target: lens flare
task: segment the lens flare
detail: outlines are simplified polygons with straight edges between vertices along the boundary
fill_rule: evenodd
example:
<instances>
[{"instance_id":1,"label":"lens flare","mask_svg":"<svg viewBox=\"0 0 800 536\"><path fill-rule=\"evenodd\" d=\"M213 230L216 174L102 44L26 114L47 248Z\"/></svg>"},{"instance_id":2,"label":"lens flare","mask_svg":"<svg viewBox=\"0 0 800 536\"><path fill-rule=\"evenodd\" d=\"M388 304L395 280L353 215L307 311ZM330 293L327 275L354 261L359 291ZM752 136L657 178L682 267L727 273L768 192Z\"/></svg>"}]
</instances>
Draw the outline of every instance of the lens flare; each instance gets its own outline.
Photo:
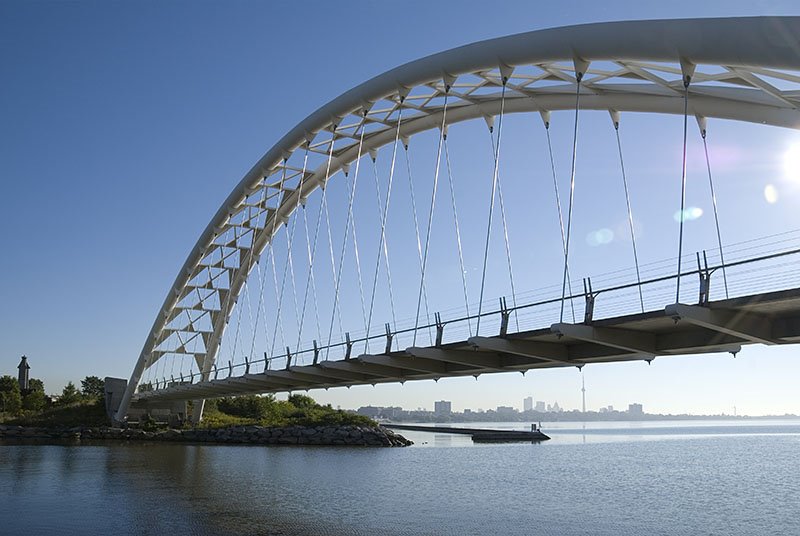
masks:
<instances>
[{"instance_id":1,"label":"lens flare","mask_svg":"<svg viewBox=\"0 0 800 536\"><path fill-rule=\"evenodd\" d=\"M611 229L603 228L598 230L590 232L586 238L588 244L594 247L608 244L612 242L614 238L614 233Z\"/></svg>"},{"instance_id":2,"label":"lens flare","mask_svg":"<svg viewBox=\"0 0 800 536\"><path fill-rule=\"evenodd\" d=\"M774 185L768 184L764 189L764 197L768 204L774 204L778 202L779 197L777 189Z\"/></svg>"},{"instance_id":3,"label":"lens flare","mask_svg":"<svg viewBox=\"0 0 800 536\"><path fill-rule=\"evenodd\" d=\"M703 210L698 207L689 207L683 210L683 218L682 218L684 222L696 220L700 218L703 214ZM681 211L679 210L674 213L673 217L676 222L681 222Z\"/></svg>"}]
</instances>

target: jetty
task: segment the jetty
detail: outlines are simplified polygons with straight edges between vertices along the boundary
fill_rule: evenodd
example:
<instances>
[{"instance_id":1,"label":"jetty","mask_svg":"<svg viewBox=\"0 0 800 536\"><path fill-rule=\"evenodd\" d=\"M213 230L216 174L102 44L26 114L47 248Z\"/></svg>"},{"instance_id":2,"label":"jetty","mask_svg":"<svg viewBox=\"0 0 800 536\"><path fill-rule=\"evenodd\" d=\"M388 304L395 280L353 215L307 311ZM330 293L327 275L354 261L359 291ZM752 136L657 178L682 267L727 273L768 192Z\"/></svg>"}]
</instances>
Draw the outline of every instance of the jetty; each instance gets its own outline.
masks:
<instances>
[{"instance_id":1,"label":"jetty","mask_svg":"<svg viewBox=\"0 0 800 536\"><path fill-rule=\"evenodd\" d=\"M540 429L532 427L531 431L519 430L505 430L439 426L408 425L404 424L382 423L381 426L391 429L451 434L470 435L474 442L520 442L525 441L536 442L548 440L550 437L543 433Z\"/></svg>"}]
</instances>

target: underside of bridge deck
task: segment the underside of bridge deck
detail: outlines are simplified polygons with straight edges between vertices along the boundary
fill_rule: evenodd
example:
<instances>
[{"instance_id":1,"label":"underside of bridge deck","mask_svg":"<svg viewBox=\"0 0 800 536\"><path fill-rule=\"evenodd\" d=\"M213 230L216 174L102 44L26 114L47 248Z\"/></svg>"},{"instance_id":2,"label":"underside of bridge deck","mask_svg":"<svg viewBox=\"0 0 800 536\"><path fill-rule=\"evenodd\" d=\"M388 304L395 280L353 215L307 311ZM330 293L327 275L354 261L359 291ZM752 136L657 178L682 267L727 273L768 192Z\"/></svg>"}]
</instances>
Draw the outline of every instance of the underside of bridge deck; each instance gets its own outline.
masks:
<instances>
[{"instance_id":1,"label":"underside of bridge deck","mask_svg":"<svg viewBox=\"0 0 800 536\"><path fill-rule=\"evenodd\" d=\"M800 342L800 288L713 302L705 306L674 304L661 310L600 320L586 324L557 323L550 327L499 337L478 336L436 347L411 347L401 351L375 355L362 355L349 359L254 373L190 384L176 385L162 390L137 393L138 400L201 399L252 393L270 393L463 376L476 376L487 373L514 372L557 367L582 367L588 364L630 361L652 361L655 357L722 352L737 353L746 343L786 344Z\"/></svg>"}]
</instances>

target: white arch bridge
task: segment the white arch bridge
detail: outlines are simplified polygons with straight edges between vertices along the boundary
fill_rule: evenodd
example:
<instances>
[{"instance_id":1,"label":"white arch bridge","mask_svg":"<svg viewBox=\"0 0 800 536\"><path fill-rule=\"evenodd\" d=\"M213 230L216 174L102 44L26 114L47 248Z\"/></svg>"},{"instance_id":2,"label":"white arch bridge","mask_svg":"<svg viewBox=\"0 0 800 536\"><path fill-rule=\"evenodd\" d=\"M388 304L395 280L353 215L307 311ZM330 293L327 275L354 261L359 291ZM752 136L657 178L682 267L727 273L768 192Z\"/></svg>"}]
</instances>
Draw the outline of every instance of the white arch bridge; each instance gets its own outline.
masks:
<instances>
[{"instance_id":1,"label":"white arch bridge","mask_svg":"<svg viewBox=\"0 0 800 536\"><path fill-rule=\"evenodd\" d=\"M349 90L308 116L274 145L233 189L194 246L153 322L115 418L123 421L132 403L370 384L645 359L666 355L738 351L743 343L784 344L800 341L800 291L796 266L800 234L780 218L756 239L726 202L734 198L720 181L707 149L715 144L708 118L795 129L800 126L800 17L761 17L600 23L537 31L470 44L402 65ZM637 147L655 136L654 162L666 151L669 165L638 171L622 147L628 117L639 126ZM623 223L611 248L587 248L572 235L613 209ZM606 136L591 134L593 111L610 112ZM641 222L670 208L662 231L650 225L643 236ZM704 150L700 174L686 162L701 139ZM594 245L607 245L614 232L605 228L589 234ZM655 129L640 118L672 119L675 128ZM710 217L692 222L700 209L688 204L702 197ZM610 154L606 167L582 163ZM657 178L661 172L672 177L668 190ZM664 151L663 139L683 150ZM201 402L195 404L195 420L202 416Z\"/></svg>"}]
</instances>

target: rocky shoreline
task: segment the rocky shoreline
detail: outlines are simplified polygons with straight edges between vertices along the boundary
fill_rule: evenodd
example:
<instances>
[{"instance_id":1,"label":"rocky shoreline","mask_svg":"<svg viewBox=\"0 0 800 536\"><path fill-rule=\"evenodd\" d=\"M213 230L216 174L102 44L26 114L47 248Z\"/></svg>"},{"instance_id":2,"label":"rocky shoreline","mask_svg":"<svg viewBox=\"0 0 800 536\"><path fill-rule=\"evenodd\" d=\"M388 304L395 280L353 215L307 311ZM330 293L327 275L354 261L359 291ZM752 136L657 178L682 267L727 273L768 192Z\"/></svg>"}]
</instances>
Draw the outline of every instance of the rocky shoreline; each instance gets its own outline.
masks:
<instances>
[{"instance_id":1,"label":"rocky shoreline","mask_svg":"<svg viewBox=\"0 0 800 536\"><path fill-rule=\"evenodd\" d=\"M374 427L350 425L334 426L296 426L282 427L238 426L215 429L172 429L151 432L131 427L125 428L99 427L49 428L0 425L0 441L43 443L55 442L90 443L97 441L157 441L221 444L280 445L358 446L381 447L404 447L414 443L401 435L383 427Z\"/></svg>"}]
</instances>

